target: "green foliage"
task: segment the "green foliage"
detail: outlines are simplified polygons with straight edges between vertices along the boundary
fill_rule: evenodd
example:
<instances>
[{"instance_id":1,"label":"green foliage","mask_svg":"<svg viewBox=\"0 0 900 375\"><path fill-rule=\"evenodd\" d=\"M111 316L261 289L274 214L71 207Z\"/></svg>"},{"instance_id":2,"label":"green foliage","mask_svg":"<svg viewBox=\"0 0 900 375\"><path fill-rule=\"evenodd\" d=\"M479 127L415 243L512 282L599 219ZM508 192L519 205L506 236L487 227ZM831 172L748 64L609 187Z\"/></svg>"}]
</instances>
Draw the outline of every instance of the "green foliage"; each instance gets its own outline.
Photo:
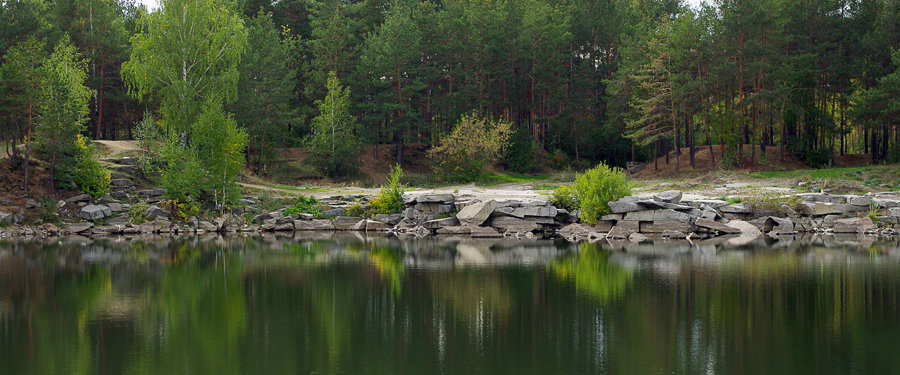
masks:
<instances>
[{"instance_id":1,"label":"green foliage","mask_svg":"<svg viewBox=\"0 0 900 375\"><path fill-rule=\"evenodd\" d=\"M248 158L248 163L255 161L257 170L262 170L274 145L287 143L287 133L289 126L296 122L296 96L293 91L297 85L297 64L300 42L299 37L289 35L287 29L279 29L273 22L271 14L260 12L247 21L248 39L248 48L239 66L238 99L228 108L234 111L237 122L247 130L249 136L248 147L254 155Z\"/></svg>"},{"instance_id":2,"label":"green foliage","mask_svg":"<svg viewBox=\"0 0 900 375\"><path fill-rule=\"evenodd\" d=\"M54 223L59 220L58 209L58 201L52 196L42 194L38 202L38 213L40 218L42 222L47 223Z\"/></svg>"},{"instance_id":3,"label":"green foliage","mask_svg":"<svg viewBox=\"0 0 900 375\"><path fill-rule=\"evenodd\" d=\"M462 181L474 181L482 177L484 166L489 166L497 162L508 145L512 129L511 123L500 121L490 122L473 114L462 117L451 133L441 139L440 143L427 152L434 163L433 167L436 174L445 180Z\"/></svg>"},{"instance_id":4,"label":"green foliage","mask_svg":"<svg viewBox=\"0 0 900 375\"><path fill-rule=\"evenodd\" d=\"M572 212L578 209L578 201L573 188L567 185L562 185L555 189L550 197L549 202L554 206L558 208L565 209Z\"/></svg>"},{"instance_id":5,"label":"green foliage","mask_svg":"<svg viewBox=\"0 0 900 375\"><path fill-rule=\"evenodd\" d=\"M403 171L400 165L396 165L391 168L387 183L381 187L375 198L370 202L372 213L377 214L390 214L399 212L404 208L403 195L405 188L401 181L403 177Z\"/></svg>"},{"instance_id":6,"label":"green foliage","mask_svg":"<svg viewBox=\"0 0 900 375\"><path fill-rule=\"evenodd\" d=\"M235 181L243 166L247 135L245 130L238 127L233 118L225 112L220 103L214 102L207 105L193 126L191 143L197 154L203 173L203 177L200 181L205 191L212 194L213 200L217 206L222 206L235 199L238 192L235 185Z\"/></svg>"},{"instance_id":7,"label":"green foliage","mask_svg":"<svg viewBox=\"0 0 900 375\"><path fill-rule=\"evenodd\" d=\"M506 149L503 156L503 164L505 168L516 172L525 173L534 172L539 168L540 150L540 146L524 129L517 129L511 137L510 144Z\"/></svg>"},{"instance_id":8,"label":"green foliage","mask_svg":"<svg viewBox=\"0 0 900 375\"><path fill-rule=\"evenodd\" d=\"M62 187L66 187L73 185L82 191L96 198L106 195L110 190L111 172L103 167L97 159L95 148L89 140L79 134L75 139L75 144L74 155L65 159L61 166L60 182Z\"/></svg>"},{"instance_id":9,"label":"green foliage","mask_svg":"<svg viewBox=\"0 0 900 375\"><path fill-rule=\"evenodd\" d=\"M138 202L133 204L129 207L128 213L132 224L138 225L142 224L146 222L146 217L145 215L150 206L149 204L143 201Z\"/></svg>"},{"instance_id":10,"label":"green foliage","mask_svg":"<svg viewBox=\"0 0 900 375\"><path fill-rule=\"evenodd\" d=\"M166 128L170 131L187 132L203 110L207 102L233 101L237 96L238 64L247 44L247 31L240 16L232 11L228 1L221 0L163 0L159 11L147 14L141 18L141 32L131 38L132 50L130 59L122 65L122 75L131 95L158 104Z\"/></svg>"},{"instance_id":11,"label":"green foliage","mask_svg":"<svg viewBox=\"0 0 900 375\"><path fill-rule=\"evenodd\" d=\"M608 202L617 200L623 197L631 195L631 185L627 180L624 171L618 168L612 168L600 162L596 167L578 175L573 190L581 211L580 220L592 225L597 223L600 217L610 213Z\"/></svg>"},{"instance_id":12,"label":"green foliage","mask_svg":"<svg viewBox=\"0 0 900 375\"><path fill-rule=\"evenodd\" d=\"M132 132L140 151L139 157L139 166L145 177L153 179L158 178L161 169L160 167L166 163L163 156L164 144L166 139L161 129L152 114L148 112L140 122L138 122Z\"/></svg>"},{"instance_id":13,"label":"green foliage","mask_svg":"<svg viewBox=\"0 0 900 375\"><path fill-rule=\"evenodd\" d=\"M305 140L305 146L310 155L310 160L325 174L332 177L337 176L343 176L355 172L359 163L359 145L356 134L358 126L356 120L350 113L350 90L341 86L336 75L333 71L329 76L325 98L316 102L320 113L312 120L312 134Z\"/></svg>"},{"instance_id":14,"label":"green foliage","mask_svg":"<svg viewBox=\"0 0 900 375\"><path fill-rule=\"evenodd\" d=\"M56 175L56 168L59 162L74 157L78 163L90 168L87 177L100 177L102 170L92 164L92 153L82 147L84 143L77 143L77 136L84 128L89 112L88 103L94 93L85 86L87 64L79 55L75 47L67 38L63 38L56 47L50 57L41 66L41 78L37 119L34 136L37 148L50 162L51 177L54 181L60 177ZM78 180L96 195L108 186L108 175L104 181L99 181L95 184L83 179Z\"/></svg>"},{"instance_id":15,"label":"green foliage","mask_svg":"<svg viewBox=\"0 0 900 375\"><path fill-rule=\"evenodd\" d=\"M583 242L579 246L579 250L576 255L554 260L549 264L549 269L553 275L562 280L574 283L576 288L599 303L603 304L613 302L623 297L633 281L633 275L631 271L609 261L610 252L602 249L599 244Z\"/></svg>"},{"instance_id":16,"label":"green foliage","mask_svg":"<svg viewBox=\"0 0 900 375\"><path fill-rule=\"evenodd\" d=\"M364 207L358 202L354 202L354 203L347 207L345 215L351 217L359 217L361 218L367 216L367 213Z\"/></svg>"},{"instance_id":17,"label":"green foliage","mask_svg":"<svg viewBox=\"0 0 900 375\"><path fill-rule=\"evenodd\" d=\"M317 199L312 196L307 197L300 195L295 200L294 204L290 207L284 210L283 215L293 215L305 213L308 214L313 214L315 218L324 218L319 207L320 203Z\"/></svg>"}]
</instances>

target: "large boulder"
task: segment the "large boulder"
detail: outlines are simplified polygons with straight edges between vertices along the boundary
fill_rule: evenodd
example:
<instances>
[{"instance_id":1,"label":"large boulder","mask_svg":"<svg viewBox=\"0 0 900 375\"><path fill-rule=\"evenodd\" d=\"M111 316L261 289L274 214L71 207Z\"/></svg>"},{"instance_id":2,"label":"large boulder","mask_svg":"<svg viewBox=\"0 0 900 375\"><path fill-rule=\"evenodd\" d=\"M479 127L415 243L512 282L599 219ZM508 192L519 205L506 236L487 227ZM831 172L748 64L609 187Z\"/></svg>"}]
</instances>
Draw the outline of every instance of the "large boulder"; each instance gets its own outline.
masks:
<instances>
[{"instance_id":1,"label":"large boulder","mask_svg":"<svg viewBox=\"0 0 900 375\"><path fill-rule=\"evenodd\" d=\"M628 212L623 219L626 221L676 221L689 222L691 218L690 214L669 209L663 210L651 210Z\"/></svg>"},{"instance_id":2,"label":"large boulder","mask_svg":"<svg viewBox=\"0 0 900 375\"><path fill-rule=\"evenodd\" d=\"M87 232L93 229L94 225L91 223L76 223L74 224L69 224L65 226L65 232L70 233L75 233L75 234Z\"/></svg>"},{"instance_id":3,"label":"large boulder","mask_svg":"<svg viewBox=\"0 0 900 375\"><path fill-rule=\"evenodd\" d=\"M762 232L774 235L780 235L791 234L796 233L794 222L789 219L785 218L771 217L764 218Z\"/></svg>"},{"instance_id":4,"label":"large boulder","mask_svg":"<svg viewBox=\"0 0 900 375\"><path fill-rule=\"evenodd\" d=\"M374 218L377 221L382 222L390 226L396 225L404 218L399 214L376 214Z\"/></svg>"},{"instance_id":5,"label":"large boulder","mask_svg":"<svg viewBox=\"0 0 900 375\"><path fill-rule=\"evenodd\" d=\"M458 226L460 225L460 221L455 217L450 217L448 218L439 219L423 222L425 223L420 224L425 228L433 231L443 227L447 227Z\"/></svg>"},{"instance_id":6,"label":"large boulder","mask_svg":"<svg viewBox=\"0 0 900 375\"><path fill-rule=\"evenodd\" d=\"M333 225L332 221L323 219L318 219L316 220L298 220L294 221L294 230L299 231L328 231L335 230L335 226Z\"/></svg>"},{"instance_id":7,"label":"large boulder","mask_svg":"<svg viewBox=\"0 0 900 375\"><path fill-rule=\"evenodd\" d=\"M529 206L516 208L512 211L511 216L519 218L530 217L540 217L553 218L557 216L557 210L554 206L547 204L549 205L537 206Z\"/></svg>"},{"instance_id":8,"label":"large boulder","mask_svg":"<svg viewBox=\"0 0 900 375\"><path fill-rule=\"evenodd\" d=\"M148 208L145 212L145 216L146 220L150 221L155 220L158 218L169 218L173 215L169 211L154 205Z\"/></svg>"},{"instance_id":9,"label":"large boulder","mask_svg":"<svg viewBox=\"0 0 900 375\"><path fill-rule=\"evenodd\" d=\"M346 210L342 208L335 208L333 209L327 210L322 212L322 216L329 218L334 218L339 216L343 216L346 214Z\"/></svg>"},{"instance_id":10,"label":"large boulder","mask_svg":"<svg viewBox=\"0 0 900 375\"><path fill-rule=\"evenodd\" d=\"M482 225L490 216L496 208L496 202L492 200L476 203L465 207L457 213L456 217L460 222L476 226Z\"/></svg>"},{"instance_id":11,"label":"large boulder","mask_svg":"<svg viewBox=\"0 0 900 375\"><path fill-rule=\"evenodd\" d=\"M639 226L641 233L663 233L668 231L689 232L692 230L692 226L689 222L673 220L654 220L656 221L645 222L641 222Z\"/></svg>"},{"instance_id":12,"label":"large boulder","mask_svg":"<svg viewBox=\"0 0 900 375\"><path fill-rule=\"evenodd\" d=\"M744 202L721 207L719 208L721 212L725 213L738 214L748 214L752 213L752 207L748 202Z\"/></svg>"},{"instance_id":13,"label":"large boulder","mask_svg":"<svg viewBox=\"0 0 900 375\"><path fill-rule=\"evenodd\" d=\"M607 238L614 239L623 239L628 238L631 234L639 231L640 229L638 221L620 221L611 229L607 235Z\"/></svg>"},{"instance_id":14,"label":"large boulder","mask_svg":"<svg viewBox=\"0 0 900 375\"><path fill-rule=\"evenodd\" d=\"M615 201L608 202L608 205L612 213L626 213L630 212L646 210L646 208L638 204L639 198L631 196L627 196Z\"/></svg>"},{"instance_id":15,"label":"large boulder","mask_svg":"<svg viewBox=\"0 0 900 375\"><path fill-rule=\"evenodd\" d=\"M69 198L64 201L69 204L70 204L82 202L89 202L93 199L90 195L84 194L80 194Z\"/></svg>"},{"instance_id":16,"label":"large boulder","mask_svg":"<svg viewBox=\"0 0 900 375\"><path fill-rule=\"evenodd\" d=\"M82 218L86 220L96 220L104 218L112 215L110 208L104 205L89 205L82 207L78 215Z\"/></svg>"},{"instance_id":17,"label":"large boulder","mask_svg":"<svg viewBox=\"0 0 900 375\"><path fill-rule=\"evenodd\" d=\"M740 234L742 229L735 227L726 225L716 221L709 219L705 218L701 218L696 220L695 224L697 227L705 229L709 231L717 232L723 234Z\"/></svg>"},{"instance_id":18,"label":"large boulder","mask_svg":"<svg viewBox=\"0 0 900 375\"><path fill-rule=\"evenodd\" d=\"M663 202L670 203L674 203L676 204L680 202L683 196L683 192L676 190L667 191L658 193L653 197Z\"/></svg>"},{"instance_id":19,"label":"large boulder","mask_svg":"<svg viewBox=\"0 0 900 375\"><path fill-rule=\"evenodd\" d=\"M865 217L863 218L853 218L839 219L835 220L833 228L834 233L851 233L864 234L869 231L873 231L877 228L870 217Z\"/></svg>"},{"instance_id":20,"label":"large boulder","mask_svg":"<svg viewBox=\"0 0 900 375\"><path fill-rule=\"evenodd\" d=\"M408 203L453 203L455 199L452 194L431 194L429 195L423 195L415 197Z\"/></svg>"},{"instance_id":21,"label":"large boulder","mask_svg":"<svg viewBox=\"0 0 900 375\"><path fill-rule=\"evenodd\" d=\"M339 216L335 218L332 222L333 230L342 231L347 231L351 230L354 226L360 222L360 218L356 217ZM296 222L294 226L297 226Z\"/></svg>"},{"instance_id":22,"label":"large boulder","mask_svg":"<svg viewBox=\"0 0 900 375\"><path fill-rule=\"evenodd\" d=\"M797 206L801 213L806 215L813 216L842 215L852 211L850 205L835 203L829 203L819 202L811 203L806 202L798 204Z\"/></svg>"},{"instance_id":23,"label":"large boulder","mask_svg":"<svg viewBox=\"0 0 900 375\"><path fill-rule=\"evenodd\" d=\"M729 244L738 246L747 244L753 241L762 235L761 231L754 225L742 220L733 220L724 225L740 230L740 236L728 240Z\"/></svg>"},{"instance_id":24,"label":"large boulder","mask_svg":"<svg viewBox=\"0 0 900 375\"><path fill-rule=\"evenodd\" d=\"M490 222L490 226L498 229L502 231L517 232L531 232L539 230L543 227L533 221L521 219L514 217L502 216L493 218Z\"/></svg>"}]
</instances>

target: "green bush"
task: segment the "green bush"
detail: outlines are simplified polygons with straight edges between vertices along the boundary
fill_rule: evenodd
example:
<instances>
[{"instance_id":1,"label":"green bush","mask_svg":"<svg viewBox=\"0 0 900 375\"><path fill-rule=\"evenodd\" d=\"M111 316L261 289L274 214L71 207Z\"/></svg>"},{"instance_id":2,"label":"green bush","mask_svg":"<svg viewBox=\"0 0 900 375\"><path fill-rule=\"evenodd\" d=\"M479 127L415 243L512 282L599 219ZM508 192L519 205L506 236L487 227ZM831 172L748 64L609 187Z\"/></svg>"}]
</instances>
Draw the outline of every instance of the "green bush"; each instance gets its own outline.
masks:
<instances>
[{"instance_id":1,"label":"green bush","mask_svg":"<svg viewBox=\"0 0 900 375\"><path fill-rule=\"evenodd\" d=\"M357 217L361 218L366 216L366 210L362 205L358 203L354 203L347 207L345 214L345 216L352 217Z\"/></svg>"},{"instance_id":2,"label":"green bush","mask_svg":"<svg viewBox=\"0 0 900 375\"><path fill-rule=\"evenodd\" d=\"M284 210L283 215L312 214L316 218L324 218L319 207L320 203L317 199L311 196L307 197L300 195L295 199L294 205Z\"/></svg>"},{"instance_id":3,"label":"green bush","mask_svg":"<svg viewBox=\"0 0 900 375\"><path fill-rule=\"evenodd\" d=\"M458 181L475 181L482 177L484 167L492 165L500 159L509 142L512 126L510 122L496 121L492 122L474 115L464 115L451 133L441 139L439 143L428 152L429 157L435 161L433 168L436 175L445 180Z\"/></svg>"},{"instance_id":4,"label":"green bush","mask_svg":"<svg viewBox=\"0 0 900 375\"><path fill-rule=\"evenodd\" d=\"M58 221L59 217L57 212L58 210L58 201L52 196L42 194L39 201L39 215L43 223L53 223Z\"/></svg>"},{"instance_id":5,"label":"green bush","mask_svg":"<svg viewBox=\"0 0 900 375\"><path fill-rule=\"evenodd\" d=\"M78 134L74 142L73 157L64 159L61 164L60 171L65 171L59 174L60 186L64 188L73 186L96 198L102 197L110 191L109 187L111 179L111 175L109 171L101 165L96 156L96 150L89 140Z\"/></svg>"},{"instance_id":6,"label":"green bush","mask_svg":"<svg viewBox=\"0 0 900 375\"><path fill-rule=\"evenodd\" d=\"M618 168L612 168L602 163L582 174L577 175L574 187L574 194L581 210L580 217L582 221L592 225L596 224L600 217L610 213L608 202L617 200L623 197L631 195L631 187L626 178L624 171Z\"/></svg>"},{"instance_id":7,"label":"green bush","mask_svg":"<svg viewBox=\"0 0 900 375\"><path fill-rule=\"evenodd\" d=\"M371 202L372 214L389 214L399 212L403 209L404 202L402 197L405 189L401 182L403 175L403 170L399 165L395 165L391 170L387 183L383 186Z\"/></svg>"},{"instance_id":8,"label":"green bush","mask_svg":"<svg viewBox=\"0 0 900 375\"><path fill-rule=\"evenodd\" d=\"M150 207L148 203L142 201L134 204L130 207L128 212L132 224L138 225L142 224L146 222L146 218L145 214L147 209Z\"/></svg>"},{"instance_id":9,"label":"green bush","mask_svg":"<svg viewBox=\"0 0 900 375\"><path fill-rule=\"evenodd\" d=\"M552 194L549 200L552 205L558 208L565 209L571 212L578 208L578 202L574 192L573 188L567 185L561 185Z\"/></svg>"}]
</instances>

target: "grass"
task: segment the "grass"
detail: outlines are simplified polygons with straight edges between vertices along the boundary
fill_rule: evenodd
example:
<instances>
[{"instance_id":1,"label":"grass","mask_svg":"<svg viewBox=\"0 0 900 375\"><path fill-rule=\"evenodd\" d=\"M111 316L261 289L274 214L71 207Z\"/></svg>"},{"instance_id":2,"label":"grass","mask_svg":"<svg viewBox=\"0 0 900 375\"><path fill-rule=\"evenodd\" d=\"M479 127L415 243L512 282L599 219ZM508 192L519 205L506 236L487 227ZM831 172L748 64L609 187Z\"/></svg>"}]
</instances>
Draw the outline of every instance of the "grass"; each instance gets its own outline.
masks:
<instances>
[{"instance_id":1,"label":"grass","mask_svg":"<svg viewBox=\"0 0 900 375\"><path fill-rule=\"evenodd\" d=\"M478 181L476 181L476 185L488 186L509 183L523 183L548 180L550 176L546 174L541 174L531 175L527 174L507 173L500 174L496 173L491 173L484 176Z\"/></svg>"},{"instance_id":2,"label":"grass","mask_svg":"<svg viewBox=\"0 0 900 375\"><path fill-rule=\"evenodd\" d=\"M562 185L544 184L533 184L532 189L532 190L539 191L554 191Z\"/></svg>"}]
</instances>

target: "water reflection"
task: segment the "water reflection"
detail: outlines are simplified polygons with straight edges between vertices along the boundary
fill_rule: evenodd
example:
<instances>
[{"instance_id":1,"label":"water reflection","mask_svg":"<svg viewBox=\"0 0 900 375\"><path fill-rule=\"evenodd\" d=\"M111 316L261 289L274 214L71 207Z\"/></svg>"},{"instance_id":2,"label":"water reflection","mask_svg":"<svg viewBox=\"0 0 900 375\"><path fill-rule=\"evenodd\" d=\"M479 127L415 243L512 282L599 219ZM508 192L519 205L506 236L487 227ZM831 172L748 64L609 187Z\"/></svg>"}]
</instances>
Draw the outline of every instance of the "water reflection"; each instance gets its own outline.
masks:
<instances>
[{"instance_id":1,"label":"water reflection","mask_svg":"<svg viewBox=\"0 0 900 375\"><path fill-rule=\"evenodd\" d=\"M522 373L627 374L665 373L774 374L813 373L900 373L900 361L892 351L900 342L900 325L897 318L900 275L900 251L896 243L876 243L868 237L820 237L771 239L739 246L722 242L569 243L550 240L513 241L430 238L416 241L348 234L301 234L290 236L235 237L66 239L48 242L0 242L0 374L298 374L419 373L476 374Z\"/></svg>"}]
</instances>

